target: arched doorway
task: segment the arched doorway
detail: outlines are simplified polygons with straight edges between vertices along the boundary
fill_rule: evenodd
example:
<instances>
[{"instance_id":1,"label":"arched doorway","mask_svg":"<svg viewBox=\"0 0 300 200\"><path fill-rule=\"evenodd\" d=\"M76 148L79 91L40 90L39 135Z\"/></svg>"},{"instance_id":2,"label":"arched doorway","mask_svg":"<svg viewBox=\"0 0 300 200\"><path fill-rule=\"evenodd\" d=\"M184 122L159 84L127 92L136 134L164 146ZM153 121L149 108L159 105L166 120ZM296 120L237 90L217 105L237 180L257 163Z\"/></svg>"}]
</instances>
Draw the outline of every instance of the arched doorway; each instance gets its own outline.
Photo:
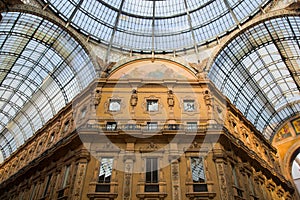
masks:
<instances>
[{"instance_id":1,"label":"arched doorway","mask_svg":"<svg viewBox=\"0 0 300 200\"><path fill-rule=\"evenodd\" d=\"M291 175L297 190L300 195L300 149L299 149L295 152L295 156L296 155L291 164L292 164L291 169Z\"/></svg>"}]
</instances>

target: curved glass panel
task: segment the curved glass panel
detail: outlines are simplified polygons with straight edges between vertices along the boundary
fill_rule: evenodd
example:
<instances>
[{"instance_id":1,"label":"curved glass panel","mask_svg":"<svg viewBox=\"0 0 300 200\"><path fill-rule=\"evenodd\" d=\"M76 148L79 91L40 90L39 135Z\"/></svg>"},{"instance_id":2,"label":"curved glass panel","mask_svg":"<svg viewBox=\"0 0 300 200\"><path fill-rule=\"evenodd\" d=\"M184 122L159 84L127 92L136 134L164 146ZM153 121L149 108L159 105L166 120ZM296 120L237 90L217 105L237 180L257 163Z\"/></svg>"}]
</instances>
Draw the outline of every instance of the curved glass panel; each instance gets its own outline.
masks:
<instances>
[{"instance_id":1,"label":"curved glass panel","mask_svg":"<svg viewBox=\"0 0 300 200\"><path fill-rule=\"evenodd\" d=\"M256 127L260 131L269 139L273 136L274 132L279 124L299 112L300 93L299 90L300 86L299 71L300 47L299 43L300 33L299 27L300 17L296 16L287 16L273 19L263 22L245 31L236 37L228 44L221 51L216 58L209 73L209 77L215 84L231 101Z\"/></svg>"},{"instance_id":2,"label":"curved glass panel","mask_svg":"<svg viewBox=\"0 0 300 200\"><path fill-rule=\"evenodd\" d=\"M79 0L64 0L60 1L54 0L42 0L56 13L64 20L83 33L100 42L118 48L125 50L141 51L146 52L156 51L157 53L179 51L192 48L196 45L200 45L224 35L235 28L241 23L245 22L250 16L256 14L260 8L267 4L269 0L243 0L239 1L231 0L91 0L87 1Z\"/></svg>"},{"instance_id":3,"label":"curved glass panel","mask_svg":"<svg viewBox=\"0 0 300 200\"><path fill-rule=\"evenodd\" d=\"M2 13L3 18L0 24L0 111L0 146L3 157L6 158L21 145L49 120L54 115L70 101L95 78L95 69L87 54L77 41L61 28L49 21L37 16L31 14L14 12Z\"/></svg>"}]
</instances>

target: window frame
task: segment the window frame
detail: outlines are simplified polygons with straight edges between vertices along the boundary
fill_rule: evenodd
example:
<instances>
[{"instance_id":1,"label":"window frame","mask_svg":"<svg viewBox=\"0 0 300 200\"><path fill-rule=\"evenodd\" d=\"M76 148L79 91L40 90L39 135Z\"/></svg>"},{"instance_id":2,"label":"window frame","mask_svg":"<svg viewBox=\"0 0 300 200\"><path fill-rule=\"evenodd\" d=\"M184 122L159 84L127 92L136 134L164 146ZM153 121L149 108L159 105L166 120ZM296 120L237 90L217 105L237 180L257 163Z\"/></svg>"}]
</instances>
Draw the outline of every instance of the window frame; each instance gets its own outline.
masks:
<instances>
[{"instance_id":1,"label":"window frame","mask_svg":"<svg viewBox=\"0 0 300 200\"><path fill-rule=\"evenodd\" d=\"M189 131L197 131L198 127L198 123L196 122L186 122L186 130Z\"/></svg>"},{"instance_id":2,"label":"window frame","mask_svg":"<svg viewBox=\"0 0 300 200\"><path fill-rule=\"evenodd\" d=\"M109 99L108 107L108 111L111 112L117 112L121 111L121 101L122 103L121 99ZM114 106L111 104L115 103L118 104L118 107L116 107L116 104L113 108L112 106ZM115 106L116 108L114 108Z\"/></svg>"},{"instance_id":3,"label":"window frame","mask_svg":"<svg viewBox=\"0 0 300 200\"><path fill-rule=\"evenodd\" d=\"M95 192L110 192L111 188L112 175L113 171L114 157L102 157L100 161L99 166L97 178L97 183L95 187ZM107 170L106 172L104 168L104 173L102 176L101 174L103 167L102 167L104 164L104 160L106 160L109 162L105 162L106 167L105 168L108 166L109 173L109 176L105 176L107 175ZM104 175L104 176L102 179L101 177Z\"/></svg>"},{"instance_id":4,"label":"window frame","mask_svg":"<svg viewBox=\"0 0 300 200\"><path fill-rule=\"evenodd\" d=\"M184 112L195 112L196 110L196 103L194 99L184 99L183 102L183 108ZM192 109L188 108L187 107L188 104L191 104L192 102Z\"/></svg>"},{"instance_id":5,"label":"window frame","mask_svg":"<svg viewBox=\"0 0 300 200\"><path fill-rule=\"evenodd\" d=\"M147 122L147 131L154 131L158 130L158 122Z\"/></svg>"},{"instance_id":6,"label":"window frame","mask_svg":"<svg viewBox=\"0 0 300 200\"><path fill-rule=\"evenodd\" d=\"M145 160L145 189L144 187L145 192L159 192L159 159L156 157L147 157Z\"/></svg>"},{"instance_id":7,"label":"window frame","mask_svg":"<svg viewBox=\"0 0 300 200\"><path fill-rule=\"evenodd\" d=\"M118 126L117 123L118 122L107 122L106 125L105 129L108 131L116 131Z\"/></svg>"},{"instance_id":8,"label":"window frame","mask_svg":"<svg viewBox=\"0 0 300 200\"><path fill-rule=\"evenodd\" d=\"M147 112L158 112L159 110L159 100L157 99L147 99L146 102L146 108ZM158 104L156 105L150 105L151 102ZM153 106L154 108L149 107L149 106Z\"/></svg>"},{"instance_id":9,"label":"window frame","mask_svg":"<svg viewBox=\"0 0 300 200\"><path fill-rule=\"evenodd\" d=\"M205 158L202 156L191 156L189 159L190 162L191 178L193 185L193 192L208 192L207 181L206 175L205 162ZM194 179L194 170L197 169L193 167L193 159L201 159L201 161L197 164L201 164L200 170L202 171L197 173L203 173L198 175L203 177L200 181L200 177L198 181Z\"/></svg>"}]
</instances>

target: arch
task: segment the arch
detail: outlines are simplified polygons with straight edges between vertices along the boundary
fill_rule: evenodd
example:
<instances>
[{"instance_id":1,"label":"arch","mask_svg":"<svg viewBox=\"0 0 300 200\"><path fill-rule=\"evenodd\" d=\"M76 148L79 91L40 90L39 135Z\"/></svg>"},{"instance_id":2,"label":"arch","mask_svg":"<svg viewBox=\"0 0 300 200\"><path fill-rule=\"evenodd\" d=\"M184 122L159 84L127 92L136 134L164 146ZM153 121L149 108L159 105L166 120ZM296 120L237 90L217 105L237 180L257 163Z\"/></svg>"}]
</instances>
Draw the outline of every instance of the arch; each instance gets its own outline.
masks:
<instances>
[{"instance_id":1,"label":"arch","mask_svg":"<svg viewBox=\"0 0 300 200\"><path fill-rule=\"evenodd\" d=\"M196 80L197 78L196 76L198 72L187 64L179 59L171 58L167 56L159 56L154 59L152 57L148 56L136 56L131 58L122 60L119 62L115 64L109 72L109 74L108 78L117 78L115 77L114 77L117 72L129 66L132 67L136 64L135 68L141 68L144 70L154 70L155 66L156 63L161 63L159 64L164 65L168 68L169 68L179 74L181 73L186 75L187 76L182 78L186 80L191 79ZM139 79L137 78L144 79L148 77L146 77L130 77L132 78ZM165 77L165 79L172 79L172 77ZM180 71L181 72L176 72L176 68ZM146 66L137 66L139 65L143 65L143 64ZM154 68L151 68L150 66L151 64ZM128 74L128 73L124 71L123 73ZM161 68L161 71L163 71L163 68ZM148 68L146 65L149 65Z\"/></svg>"},{"instance_id":2,"label":"arch","mask_svg":"<svg viewBox=\"0 0 300 200\"><path fill-rule=\"evenodd\" d=\"M292 169L292 163L296 157L300 152L300 141L298 141L289 148L286 152L286 154L284 158L283 159L283 164L282 162L283 169L283 173L291 180L293 180L291 173Z\"/></svg>"},{"instance_id":3,"label":"arch","mask_svg":"<svg viewBox=\"0 0 300 200\"><path fill-rule=\"evenodd\" d=\"M14 138L10 141L1 136L0 143L4 149L7 144L11 149L3 154L4 159L12 153L19 146L69 102L91 82L96 78L96 69L86 47L81 45L84 43L67 29L44 13L38 15L28 6L15 6L7 12L2 12L2 19L0 23L0 58L1 69L0 72L0 98L4 103L0 104L0 109L2 113L6 113L6 124L2 123L0 132L4 135L10 133ZM28 122L25 126L21 126L26 118ZM14 109L14 112L9 113L9 109ZM11 145L8 143L13 143L18 145Z\"/></svg>"},{"instance_id":4,"label":"arch","mask_svg":"<svg viewBox=\"0 0 300 200\"><path fill-rule=\"evenodd\" d=\"M298 41L300 38L300 33L295 23L300 21L300 17L294 13L282 12L270 15L266 15L232 36L217 52L210 64L209 77L216 86L246 117L266 138L271 140L276 131L278 124L298 114L300 110L297 103L300 98L300 79L297 75L297 64L296 60L300 57L300 52L297 50L300 46Z\"/></svg>"}]
</instances>

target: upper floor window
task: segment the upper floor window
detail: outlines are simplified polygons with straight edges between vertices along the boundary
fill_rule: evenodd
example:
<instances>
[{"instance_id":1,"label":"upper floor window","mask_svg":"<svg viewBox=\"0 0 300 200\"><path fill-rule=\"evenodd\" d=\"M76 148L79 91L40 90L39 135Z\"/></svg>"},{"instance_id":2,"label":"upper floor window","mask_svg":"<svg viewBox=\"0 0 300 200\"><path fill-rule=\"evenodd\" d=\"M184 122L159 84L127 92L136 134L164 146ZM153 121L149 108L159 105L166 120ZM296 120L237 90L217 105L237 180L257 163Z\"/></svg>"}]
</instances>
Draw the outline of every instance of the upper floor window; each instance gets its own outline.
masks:
<instances>
[{"instance_id":1,"label":"upper floor window","mask_svg":"<svg viewBox=\"0 0 300 200\"><path fill-rule=\"evenodd\" d=\"M70 123L69 120L64 123L63 132L64 133L68 131Z\"/></svg>"},{"instance_id":2,"label":"upper floor window","mask_svg":"<svg viewBox=\"0 0 300 200\"><path fill-rule=\"evenodd\" d=\"M237 175L235 166L233 165L235 164L231 164L232 170L233 179L236 190L236 192L239 197L243 197L243 192L239 187L239 183Z\"/></svg>"},{"instance_id":3,"label":"upper floor window","mask_svg":"<svg viewBox=\"0 0 300 200\"><path fill-rule=\"evenodd\" d=\"M101 159L101 162L99 170L98 181L99 184L96 185L96 192L110 192L110 185L112 173L113 165L113 158L109 158L105 157Z\"/></svg>"},{"instance_id":4,"label":"upper floor window","mask_svg":"<svg viewBox=\"0 0 300 200\"><path fill-rule=\"evenodd\" d=\"M53 132L52 132L49 139L49 143L52 143L53 142L55 137L55 133Z\"/></svg>"},{"instance_id":5,"label":"upper floor window","mask_svg":"<svg viewBox=\"0 0 300 200\"><path fill-rule=\"evenodd\" d=\"M106 130L108 130L113 131L117 129L117 123L115 122L107 122L106 126Z\"/></svg>"},{"instance_id":6,"label":"upper floor window","mask_svg":"<svg viewBox=\"0 0 300 200\"><path fill-rule=\"evenodd\" d=\"M195 111L195 101L193 100L184 100L183 104L184 108L184 111L191 112Z\"/></svg>"},{"instance_id":7,"label":"upper floor window","mask_svg":"<svg viewBox=\"0 0 300 200\"><path fill-rule=\"evenodd\" d=\"M69 175L70 171L70 165L66 166L66 167L64 175L62 184L62 188L65 188L67 185Z\"/></svg>"},{"instance_id":8,"label":"upper floor window","mask_svg":"<svg viewBox=\"0 0 300 200\"><path fill-rule=\"evenodd\" d=\"M109 106L109 111L114 111L112 112L119 111L121 110L121 100L117 99L110 99Z\"/></svg>"},{"instance_id":9,"label":"upper floor window","mask_svg":"<svg viewBox=\"0 0 300 200\"><path fill-rule=\"evenodd\" d=\"M49 189L49 187L51 181L52 175L51 173L48 177L45 188L44 189L43 196L44 198L47 194Z\"/></svg>"},{"instance_id":10,"label":"upper floor window","mask_svg":"<svg viewBox=\"0 0 300 200\"><path fill-rule=\"evenodd\" d=\"M187 122L186 127L187 130L189 131L193 131L197 130L197 122Z\"/></svg>"},{"instance_id":11,"label":"upper floor window","mask_svg":"<svg viewBox=\"0 0 300 200\"><path fill-rule=\"evenodd\" d=\"M86 115L87 111L87 109L85 106L82 110L81 108L80 119L84 119Z\"/></svg>"},{"instance_id":12,"label":"upper floor window","mask_svg":"<svg viewBox=\"0 0 300 200\"><path fill-rule=\"evenodd\" d=\"M146 161L146 177L145 192L159 192L158 177L158 159L156 158L147 158Z\"/></svg>"},{"instance_id":13,"label":"upper floor window","mask_svg":"<svg viewBox=\"0 0 300 200\"><path fill-rule=\"evenodd\" d=\"M102 158L101 160L101 164L99 170L98 182L101 183L110 183L111 179L113 163L113 158Z\"/></svg>"},{"instance_id":14,"label":"upper floor window","mask_svg":"<svg viewBox=\"0 0 300 200\"><path fill-rule=\"evenodd\" d=\"M194 184L193 187L194 192L206 192L207 190L206 179L205 174L204 163L204 159L201 157L191 157L191 165L192 179Z\"/></svg>"},{"instance_id":15,"label":"upper floor window","mask_svg":"<svg viewBox=\"0 0 300 200\"><path fill-rule=\"evenodd\" d=\"M157 130L158 129L158 125L157 122L147 122L147 130Z\"/></svg>"},{"instance_id":16,"label":"upper floor window","mask_svg":"<svg viewBox=\"0 0 300 200\"><path fill-rule=\"evenodd\" d=\"M147 100L147 111L153 112L154 111L158 111L158 100Z\"/></svg>"}]
</instances>

